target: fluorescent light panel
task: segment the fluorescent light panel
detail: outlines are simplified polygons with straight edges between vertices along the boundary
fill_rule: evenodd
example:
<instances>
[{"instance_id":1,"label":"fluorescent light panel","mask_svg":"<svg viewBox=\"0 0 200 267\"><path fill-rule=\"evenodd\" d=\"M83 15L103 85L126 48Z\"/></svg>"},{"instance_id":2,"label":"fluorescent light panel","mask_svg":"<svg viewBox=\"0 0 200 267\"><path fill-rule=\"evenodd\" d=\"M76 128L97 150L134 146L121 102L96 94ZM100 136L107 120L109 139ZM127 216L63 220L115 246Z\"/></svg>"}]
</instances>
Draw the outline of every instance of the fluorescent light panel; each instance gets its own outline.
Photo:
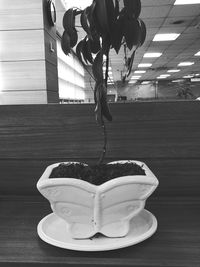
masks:
<instances>
[{"instance_id":1,"label":"fluorescent light panel","mask_svg":"<svg viewBox=\"0 0 200 267\"><path fill-rule=\"evenodd\" d=\"M134 84L138 81L134 80L131 80L130 79L129 84Z\"/></svg>"},{"instance_id":2,"label":"fluorescent light panel","mask_svg":"<svg viewBox=\"0 0 200 267\"><path fill-rule=\"evenodd\" d=\"M169 74L161 74L160 77L168 77L172 75Z\"/></svg>"},{"instance_id":3,"label":"fluorescent light panel","mask_svg":"<svg viewBox=\"0 0 200 267\"><path fill-rule=\"evenodd\" d=\"M200 78L193 78L192 77L191 82L200 82Z\"/></svg>"},{"instance_id":4,"label":"fluorescent light panel","mask_svg":"<svg viewBox=\"0 0 200 267\"><path fill-rule=\"evenodd\" d=\"M183 76L183 78L192 78L194 76L192 75L187 75Z\"/></svg>"},{"instance_id":5,"label":"fluorescent light panel","mask_svg":"<svg viewBox=\"0 0 200 267\"><path fill-rule=\"evenodd\" d=\"M164 76L160 76L156 78L159 79L163 79L168 78Z\"/></svg>"},{"instance_id":6,"label":"fluorescent light panel","mask_svg":"<svg viewBox=\"0 0 200 267\"><path fill-rule=\"evenodd\" d=\"M177 65L179 66L190 66L194 64L194 62L182 62Z\"/></svg>"},{"instance_id":7,"label":"fluorescent light panel","mask_svg":"<svg viewBox=\"0 0 200 267\"><path fill-rule=\"evenodd\" d=\"M133 76L132 75L131 80L135 80L141 78L141 76Z\"/></svg>"},{"instance_id":8,"label":"fluorescent light panel","mask_svg":"<svg viewBox=\"0 0 200 267\"><path fill-rule=\"evenodd\" d=\"M181 79L177 79L179 80L174 80L171 82L175 83L178 83L184 81Z\"/></svg>"},{"instance_id":9,"label":"fluorescent light panel","mask_svg":"<svg viewBox=\"0 0 200 267\"><path fill-rule=\"evenodd\" d=\"M144 81L140 84L145 85L150 83L150 81Z\"/></svg>"},{"instance_id":10,"label":"fluorescent light panel","mask_svg":"<svg viewBox=\"0 0 200 267\"><path fill-rule=\"evenodd\" d=\"M147 67L151 67L153 65L150 63L142 63L138 65L138 68L142 68L145 67L143 68Z\"/></svg>"},{"instance_id":11,"label":"fluorescent light panel","mask_svg":"<svg viewBox=\"0 0 200 267\"><path fill-rule=\"evenodd\" d=\"M172 41L176 40L179 36L181 34L173 33L169 33L167 34L156 34L153 40L154 41Z\"/></svg>"},{"instance_id":12,"label":"fluorescent light panel","mask_svg":"<svg viewBox=\"0 0 200 267\"><path fill-rule=\"evenodd\" d=\"M175 73L181 71L178 69L172 69L167 71L167 72L171 73Z\"/></svg>"},{"instance_id":13,"label":"fluorescent light panel","mask_svg":"<svg viewBox=\"0 0 200 267\"><path fill-rule=\"evenodd\" d=\"M195 56L200 56L200 51L196 53Z\"/></svg>"},{"instance_id":14,"label":"fluorescent light panel","mask_svg":"<svg viewBox=\"0 0 200 267\"><path fill-rule=\"evenodd\" d=\"M137 74L138 73L146 73L146 71L144 70L140 70L133 72Z\"/></svg>"},{"instance_id":15,"label":"fluorescent light panel","mask_svg":"<svg viewBox=\"0 0 200 267\"><path fill-rule=\"evenodd\" d=\"M176 0L174 4L175 5L181 5L196 4L200 4L200 0Z\"/></svg>"},{"instance_id":16,"label":"fluorescent light panel","mask_svg":"<svg viewBox=\"0 0 200 267\"><path fill-rule=\"evenodd\" d=\"M151 53L145 53L143 57L146 58L157 58L161 56L163 54L161 53L157 53L153 52Z\"/></svg>"}]
</instances>

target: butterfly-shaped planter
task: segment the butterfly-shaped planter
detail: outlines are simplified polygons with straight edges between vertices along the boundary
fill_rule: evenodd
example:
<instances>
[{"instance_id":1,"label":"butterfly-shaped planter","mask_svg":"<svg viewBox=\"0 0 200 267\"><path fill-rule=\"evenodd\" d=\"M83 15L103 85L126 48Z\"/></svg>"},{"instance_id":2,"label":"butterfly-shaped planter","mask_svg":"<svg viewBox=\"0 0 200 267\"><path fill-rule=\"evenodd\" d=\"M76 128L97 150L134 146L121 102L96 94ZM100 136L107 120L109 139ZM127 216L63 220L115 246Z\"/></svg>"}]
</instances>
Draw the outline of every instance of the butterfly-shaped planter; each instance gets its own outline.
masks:
<instances>
[{"instance_id":1,"label":"butterfly-shaped planter","mask_svg":"<svg viewBox=\"0 0 200 267\"><path fill-rule=\"evenodd\" d=\"M49 200L52 209L55 214L65 220L69 226L69 232L74 239L83 239L92 237L97 233L101 233L108 237L122 237L128 235L130 220L140 212L144 208L146 199L151 195L158 185L158 180L144 162L134 161L130 161L142 166L146 175L139 175L125 176L113 179L106 182L101 185L97 186L84 181L72 178L49 178L53 168L57 167L60 163L49 165L37 183L37 188L43 196ZM124 163L128 161L118 161L109 163L109 164L118 163Z\"/></svg>"}]
</instances>

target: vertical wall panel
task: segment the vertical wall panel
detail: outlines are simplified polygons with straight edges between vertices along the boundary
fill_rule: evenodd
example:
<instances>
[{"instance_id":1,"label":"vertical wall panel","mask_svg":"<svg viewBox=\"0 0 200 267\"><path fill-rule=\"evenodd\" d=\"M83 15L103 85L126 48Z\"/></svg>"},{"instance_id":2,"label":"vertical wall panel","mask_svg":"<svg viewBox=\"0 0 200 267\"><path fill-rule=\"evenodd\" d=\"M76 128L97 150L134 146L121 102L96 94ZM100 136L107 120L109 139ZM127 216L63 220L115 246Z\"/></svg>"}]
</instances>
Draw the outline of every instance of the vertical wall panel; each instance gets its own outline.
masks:
<instances>
[{"instance_id":1,"label":"vertical wall panel","mask_svg":"<svg viewBox=\"0 0 200 267\"><path fill-rule=\"evenodd\" d=\"M63 52L61 46L59 38L57 41L58 69L59 92L60 99L74 101L78 100L80 101L84 101L85 99L85 89L84 74L84 70L83 68L76 58L71 54L67 57Z\"/></svg>"},{"instance_id":2,"label":"vertical wall panel","mask_svg":"<svg viewBox=\"0 0 200 267\"><path fill-rule=\"evenodd\" d=\"M0 0L0 84L0 104L37 104L48 103L48 99L52 102L58 102L57 62L56 55L56 39L52 37L51 33L55 34L55 27L51 27L47 19L47 0ZM48 97L48 91L52 95ZM54 51L50 50L53 45Z\"/></svg>"},{"instance_id":3,"label":"vertical wall panel","mask_svg":"<svg viewBox=\"0 0 200 267\"><path fill-rule=\"evenodd\" d=\"M42 29L43 27L42 3L41 0L33 0L35 1L27 0L0 0L0 30L11 30L34 29Z\"/></svg>"},{"instance_id":4,"label":"vertical wall panel","mask_svg":"<svg viewBox=\"0 0 200 267\"><path fill-rule=\"evenodd\" d=\"M0 31L0 57L1 61L9 61L36 60L44 60L44 34L43 30L17 30L15 31Z\"/></svg>"},{"instance_id":5,"label":"vertical wall panel","mask_svg":"<svg viewBox=\"0 0 200 267\"><path fill-rule=\"evenodd\" d=\"M1 89L1 93L8 91L18 91L23 90L21 91L38 90L46 90L45 64L45 62L43 61L11 61L9 62L1 62L0 65L0 69Z\"/></svg>"}]
</instances>

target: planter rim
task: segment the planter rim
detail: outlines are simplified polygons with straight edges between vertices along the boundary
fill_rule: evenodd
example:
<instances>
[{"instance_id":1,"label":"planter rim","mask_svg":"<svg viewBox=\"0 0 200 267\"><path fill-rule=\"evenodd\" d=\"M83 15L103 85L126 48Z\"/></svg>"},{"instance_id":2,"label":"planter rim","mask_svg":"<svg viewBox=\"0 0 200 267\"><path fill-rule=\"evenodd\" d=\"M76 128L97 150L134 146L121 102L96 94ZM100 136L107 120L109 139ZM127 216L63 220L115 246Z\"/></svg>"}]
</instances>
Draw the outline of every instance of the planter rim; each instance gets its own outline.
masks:
<instances>
[{"instance_id":1,"label":"planter rim","mask_svg":"<svg viewBox=\"0 0 200 267\"><path fill-rule=\"evenodd\" d=\"M49 178L50 175L53 169L62 163L66 164L67 163L80 163L82 162L71 162L73 161L65 162L60 162L52 164L47 167L37 183L37 186L38 190L43 188L44 187L49 186L60 185L68 185L69 183L73 185L79 186L81 188L87 186L89 190L90 189L103 188L101 189L113 187L115 185L117 186L123 183L123 184L127 184L131 182L135 182L136 183L153 185L157 187L159 183L157 178L156 177L144 162L133 160L121 160L117 161L113 161L106 164L109 164L122 163L122 164L126 162L132 162L137 164L141 166L145 171L146 175L134 175L122 176L115 178L112 179L100 185L95 185L83 180L67 177L53 178ZM83 163L83 164L88 165L84 163Z\"/></svg>"}]
</instances>

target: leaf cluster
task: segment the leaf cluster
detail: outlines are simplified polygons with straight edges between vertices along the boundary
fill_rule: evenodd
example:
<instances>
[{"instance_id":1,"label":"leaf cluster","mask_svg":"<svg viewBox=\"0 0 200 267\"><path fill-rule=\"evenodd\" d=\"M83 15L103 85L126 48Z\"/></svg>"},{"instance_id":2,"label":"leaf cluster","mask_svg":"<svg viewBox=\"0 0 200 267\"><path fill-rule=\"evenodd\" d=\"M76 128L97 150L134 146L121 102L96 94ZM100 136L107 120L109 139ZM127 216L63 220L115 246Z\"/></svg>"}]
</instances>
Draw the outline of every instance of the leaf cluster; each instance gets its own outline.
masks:
<instances>
[{"instance_id":1,"label":"leaf cluster","mask_svg":"<svg viewBox=\"0 0 200 267\"><path fill-rule=\"evenodd\" d=\"M75 8L68 9L64 15L63 22L64 31L61 42L62 48L65 54L68 55L73 47L76 46L76 54L79 60L84 66L90 64L92 65L92 70L95 81L94 95L95 103L95 109L96 119L99 124L103 126L103 117L110 121L113 119L109 109L107 101L107 81L108 77L109 55L110 49L114 49L118 55L121 47L124 45L132 52L130 57L127 60L126 69L127 67L126 76L130 74L133 64L136 49L144 43L146 35L146 27L144 22L139 17L141 10L141 0L123 0L123 5L119 4L119 0L93 0L92 4L83 10L79 10ZM86 34L82 40L78 40L78 35L75 23L77 15L80 15L80 23ZM106 66L105 77L103 73L104 55L106 58Z\"/></svg>"}]
</instances>

